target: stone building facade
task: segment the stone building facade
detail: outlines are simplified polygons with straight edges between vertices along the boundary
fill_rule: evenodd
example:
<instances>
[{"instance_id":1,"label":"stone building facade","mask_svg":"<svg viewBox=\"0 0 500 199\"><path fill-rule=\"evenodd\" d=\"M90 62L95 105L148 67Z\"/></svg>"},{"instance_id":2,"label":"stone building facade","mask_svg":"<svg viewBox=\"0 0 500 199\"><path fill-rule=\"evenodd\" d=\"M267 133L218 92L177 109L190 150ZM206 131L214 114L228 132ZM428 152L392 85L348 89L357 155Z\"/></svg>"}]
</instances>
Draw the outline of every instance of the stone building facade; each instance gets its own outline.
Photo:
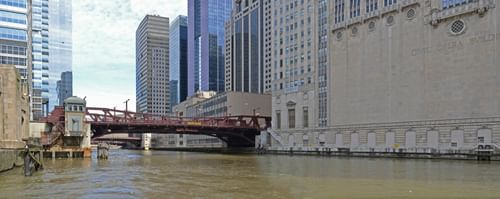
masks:
<instances>
[{"instance_id":1,"label":"stone building facade","mask_svg":"<svg viewBox=\"0 0 500 199\"><path fill-rule=\"evenodd\" d=\"M272 60L273 60L272 73L273 79L272 84L273 88L272 97L273 126L276 130L285 132L294 131L300 129L308 131L311 128L317 126L317 120L313 119L317 104L314 100L317 94L315 81L317 61L315 56L317 53L317 12L318 1L307 0L301 1L275 0L271 2L272 18L271 22Z\"/></svg>"},{"instance_id":2,"label":"stone building facade","mask_svg":"<svg viewBox=\"0 0 500 199\"><path fill-rule=\"evenodd\" d=\"M22 79L14 65L0 65L0 128L0 172L6 170L10 169L15 165L22 165L22 157L19 157L19 151L24 150L25 144L24 140L28 140L29 134L29 126L30 116L29 112L28 85Z\"/></svg>"},{"instance_id":3,"label":"stone building facade","mask_svg":"<svg viewBox=\"0 0 500 199\"><path fill-rule=\"evenodd\" d=\"M275 132L279 133L272 141L275 149L316 150L327 148L335 150L344 149L357 152L407 152L427 154L474 154L485 149L489 152L497 151L500 143L500 82L498 78L500 66L496 58L500 56L500 17L496 0L449 1L411 0L398 1L384 0L355 1L332 0L325 6L328 12L328 44L326 48L328 53L326 74L317 73L317 81L326 80L326 85L316 85L315 92L326 91L326 126L317 125L312 128L279 129L274 122ZM280 98L287 104L293 101L288 98ZM321 119L319 114L313 114L314 120ZM315 112L320 112L319 106L312 106ZM280 107L275 100L272 107Z\"/></svg>"}]
</instances>

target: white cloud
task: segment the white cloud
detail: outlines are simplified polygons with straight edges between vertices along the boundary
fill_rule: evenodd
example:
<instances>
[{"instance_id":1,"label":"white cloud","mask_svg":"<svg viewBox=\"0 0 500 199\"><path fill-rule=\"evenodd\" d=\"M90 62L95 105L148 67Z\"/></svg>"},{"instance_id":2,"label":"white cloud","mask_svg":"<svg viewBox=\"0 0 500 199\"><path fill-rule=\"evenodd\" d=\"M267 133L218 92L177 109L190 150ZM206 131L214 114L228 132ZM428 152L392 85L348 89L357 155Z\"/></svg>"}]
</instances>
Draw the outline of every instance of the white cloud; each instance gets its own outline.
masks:
<instances>
[{"instance_id":1,"label":"white cloud","mask_svg":"<svg viewBox=\"0 0 500 199\"><path fill-rule=\"evenodd\" d=\"M171 21L178 15L187 15L187 0L75 0L73 4L73 50L74 94L82 97L86 96L90 106L109 107L123 107L123 100L131 99L129 107L135 110L135 31L142 18L147 14L156 14L169 17Z\"/></svg>"}]
</instances>

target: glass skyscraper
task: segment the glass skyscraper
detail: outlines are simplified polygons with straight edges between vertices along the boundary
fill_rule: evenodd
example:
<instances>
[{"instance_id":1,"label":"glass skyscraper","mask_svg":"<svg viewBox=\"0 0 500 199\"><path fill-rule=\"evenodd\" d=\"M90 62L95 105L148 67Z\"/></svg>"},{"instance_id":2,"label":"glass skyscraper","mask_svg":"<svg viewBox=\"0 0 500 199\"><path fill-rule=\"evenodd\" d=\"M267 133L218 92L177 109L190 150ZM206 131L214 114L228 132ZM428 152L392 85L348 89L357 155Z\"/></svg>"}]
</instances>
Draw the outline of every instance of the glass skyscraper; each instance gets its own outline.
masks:
<instances>
[{"instance_id":1,"label":"glass skyscraper","mask_svg":"<svg viewBox=\"0 0 500 199\"><path fill-rule=\"evenodd\" d=\"M32 3L32 53L33 72L32 81L32 106L33 120L41 117L45 114L43 110L48 110L49 84L49 23L48 0L33 0Z\"/></svg>"},{"instance_id":2,"label":"glass skyscraper","mask_svg":"<svg viewBox=\"0 0 500 199\"><path fill-rule=\"evenodd\" d=\"M58 98L62 96L72 96L72 89L67 89L72 83L72 76L65 75L65 77L71 77L71 79L66 79L62 82L63 73L72 71L72 5L71 1L63 0L32 0L32 20L33 70L33 82L32 103L33 119L36 119L47 114L57 105L62 105L62 101ZM58 93L58 87L65 87L64 91L64 95ZM66 85L57 85L60 84L68 84Z\"/></svg>"},{"instance_id":3,"label":"glass skyscraper","mask_svg":"<svg viewBox=\"0 0 500 199\"><path fill-rule=\"evenodd\" d=\"M187 81L188 62L187 58L188 48L187 36L188 32L188 21L187 16L180 15L171 23L170 30L170 47L170 80L171 106L173 107L182 101L186 100L187 96L188 80Z\"/></svg>"},{"instance_id":4,"label":"glass skyscraper","mask_svg":"<svg viewBox=\"0 0 500 199\"><path fill-rule=\"evenodd\" d=\"M63 100L73 95L73 91L72 87L73 83L72 68L72 1L64 0L49 0L49 69L49 84L48 89L49 107L49 111L53 110L54 106L63 105ZM57 89L58 85L60 81L60 87L65 89ZM61 100L58 96L64 97Z\"/></svg>"},{"instance_id":5,"label":"glass skyscraper","mask_svg":"<svg viewBox=\"0 0 500 199\"><path fill-rule=\"evenodd\" d=\"M232 9L232 4L233 0L188 0L188 26L189 24L188 33L188 95L193 95L197 90L208 91L215 91L219 92L224 91L224 41L224 22L229 19Z\"/></svg>"},{"instance_id":6,"label":"glass skyscraper","mask_svg":"<svg viewBox=\"0 0 500 199\"><path fill-rule=\"evenodd\" d=\"M267 0L243 0L235 2L233 12L231 18L226 22L225 49L226 62L225 63L225 90L230 91L260 93L271 92L271 41L270 37L271 11L271 3Z\"/></svg>"},{"instance_id":7,"label":"glass skyscraper","mask_svg":"<svg viewBox=\"0 0 500 199\"><path fill-rule=\"evenodd\" d=\"M52 110L54 106L61 104L59 96L72 96L72 83L72 75L66 75L71 72L72 60L72 1L63 0L0 0L0 48L2 52L0 59L0 64L11 64L17 67L23 79L29 78L28 67L31 63L32 69L31 78L32 86L31 101L32 119L36 120L45 115ZM31 55L29 52L29 29L31 29ZM59 94L58 90L64 90L64 95ZM28 22L28 17L31 13L31 23ZM63 89L56 89L58 87L65 88ZM64 76L65 80L61 81Z\"/></svg>"},{"instance_id":8,"label":"glass skyscraper","mask_svg":"<svg viewBox=\"0 0 500 199\"><path fill-rule=\"evenodd\" d=\"M0 57L0 63L3 64L14 65L18 69L21 76L25 81L28 76L27 68L28 64L28 18L29 8L27 0L0 0L0 48L1 52Z\"/></svg>"},{"instance_id":9,"label":"glass skyscraper","mask_svg":"<svg viewBox=\"0 0 500 199\"><path fill-rule=\"evenodd\" d=\"M31 77L29 71L30 62L31 58L30 41L29 35L31 24L28 17L31 12L31 8L30 1L26 0L0 0L0 64L12 65L17 68L21 77L22 81L26 81L30 84L29 78Z\"/></svg>"}]
</instances>

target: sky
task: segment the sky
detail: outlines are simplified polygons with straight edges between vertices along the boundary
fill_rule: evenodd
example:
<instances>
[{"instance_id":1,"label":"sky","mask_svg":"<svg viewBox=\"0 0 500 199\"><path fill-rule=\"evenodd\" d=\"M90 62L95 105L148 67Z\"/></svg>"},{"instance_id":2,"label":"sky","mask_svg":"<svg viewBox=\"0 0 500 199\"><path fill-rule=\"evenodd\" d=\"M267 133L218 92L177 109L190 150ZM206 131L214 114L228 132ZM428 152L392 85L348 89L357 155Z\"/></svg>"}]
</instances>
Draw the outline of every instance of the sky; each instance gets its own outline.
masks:
<instances>
[{"instance_id":1,"label":"sky","mask_svg":"<svg viewBox=\"0 0 500 199\"><path fill-rule=\"evenodd\" d=\"M146 14L154 14L167 17L172 21L179 15L187 15L187 0L75 0L73 4L73 61L74 95L87 98L87 107L103 107L125 109L124 101L130 98L129 110L135 110L135 32L137 27Z\"/></svg>"}]
</instances>

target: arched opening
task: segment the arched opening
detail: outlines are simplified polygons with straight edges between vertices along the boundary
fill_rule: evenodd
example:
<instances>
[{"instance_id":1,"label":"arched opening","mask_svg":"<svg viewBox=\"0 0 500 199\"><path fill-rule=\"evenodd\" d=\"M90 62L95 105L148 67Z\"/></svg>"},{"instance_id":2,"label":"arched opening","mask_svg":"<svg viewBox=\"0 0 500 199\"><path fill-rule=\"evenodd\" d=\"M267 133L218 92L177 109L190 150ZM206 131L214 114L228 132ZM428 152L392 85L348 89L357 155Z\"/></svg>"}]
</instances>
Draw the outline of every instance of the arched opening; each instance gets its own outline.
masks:
<instances>
[{"instance_id":1,"label":"arched opening","mask_svg":"<svg viewBox=\"0 0 500 199\"><path fill-rule=\"evenodd\" d=\"M393 148L395 144L395 133L393 132L386 132L385 137L386 147L391 148Z\"/></svg>"},{"instance_id":2,"label":"arched opening","mask_svg":"<svg viewBox=\"0 0 500 199\"><path fill-rule=\"evenodd\" d=\"M439 132L434 130L432 130L427 132L427 146L428 148L437 149L439 148Z\"/></svg>"},{"instance_id":3,"label":"arched opening","mask_svg":"<svg viewBox=\"0 0 500 199\"><path fill-rule=\"evenodd\" d=\"M451 147L454 148L459 149L463 147L464 139L464 131L462 130L452 130L451 133Z\"/></svg>"},{"instance_id":4,"label":"arched opening","mask_svg":"<svg viewBox=\"0 0 500 199\"><path fill-rule=\"evenodd\" d=\"M288 142L289 146L296 146L295 139L294 140L294 135L290 134L288 137Z\"/></svg>"},{"instance_id":5,"label":"arched opening","mask_svg":"<svg viewBox=\"0 0 500 199\"><path fill-rule=\"evenodd\" d=\"M416 132L414 131L407 131L405 137L405 144L406 148L415 148L416 146Z\"/></svg>"},{"instance_id":6,"label":"arched opening","mask_svg":"<svg viewBox=\"0 0 500 199\"><path fill-rule=\"evenodd\" d=\"M358 147L359 145L359 134L357 133L352 133L351 136L351 142L350 146L353 147Z\"/></svg>"},{"instance_id":7,"label":"arched opening","mask_svg":"<svg viewBox=\"0 0 500 199\"><path fill-rule=\"evenodd\" d=\"M320 133L318 138L319 140L319 144L320 146L324 146L326 143L326 135L324 133Z\"/></svg>"},{"instance_id":8,"label":"arched opening","mask_svg":"<svg viewBox=\"0 0 500 199\"><path fill-rule=\"evenodd\" d=\"M491 144L492 142L492 133L491 129L487 129L485 128L483 129L479 129L477 135L478 144Z\"/></svg>"},{"instance_id":9,"label":"arched opening","mask_svg":"<svg viewBox=\"0 0 500 199\"><path fill-rule=\"evenodd\" d=\"M337 133L335 137L335 143L336 147L342 147L344 145L343 140L343 134L339 133Z\"/></svg>"},{"instance_id":10,"label":"arched opening","mask_svg":"<svg viewBox=\"0 0 500 199\"><path fill-rule=\"evenodd\" d=\"M303 142L303 146L308 147L309 145L309 136L306 134L305 133L302 137Z\"/></svg>"},{"instance_id":11,"label":"arched opening","mask_svg":"<svg viewBox=\"0 0 500 199\"><path fill-rule=\"evenodd\" d=\"M368 147L373 148L377 147L376 146L376 133L372 132L368 133Z\"/></svg>"}]
</instances>

